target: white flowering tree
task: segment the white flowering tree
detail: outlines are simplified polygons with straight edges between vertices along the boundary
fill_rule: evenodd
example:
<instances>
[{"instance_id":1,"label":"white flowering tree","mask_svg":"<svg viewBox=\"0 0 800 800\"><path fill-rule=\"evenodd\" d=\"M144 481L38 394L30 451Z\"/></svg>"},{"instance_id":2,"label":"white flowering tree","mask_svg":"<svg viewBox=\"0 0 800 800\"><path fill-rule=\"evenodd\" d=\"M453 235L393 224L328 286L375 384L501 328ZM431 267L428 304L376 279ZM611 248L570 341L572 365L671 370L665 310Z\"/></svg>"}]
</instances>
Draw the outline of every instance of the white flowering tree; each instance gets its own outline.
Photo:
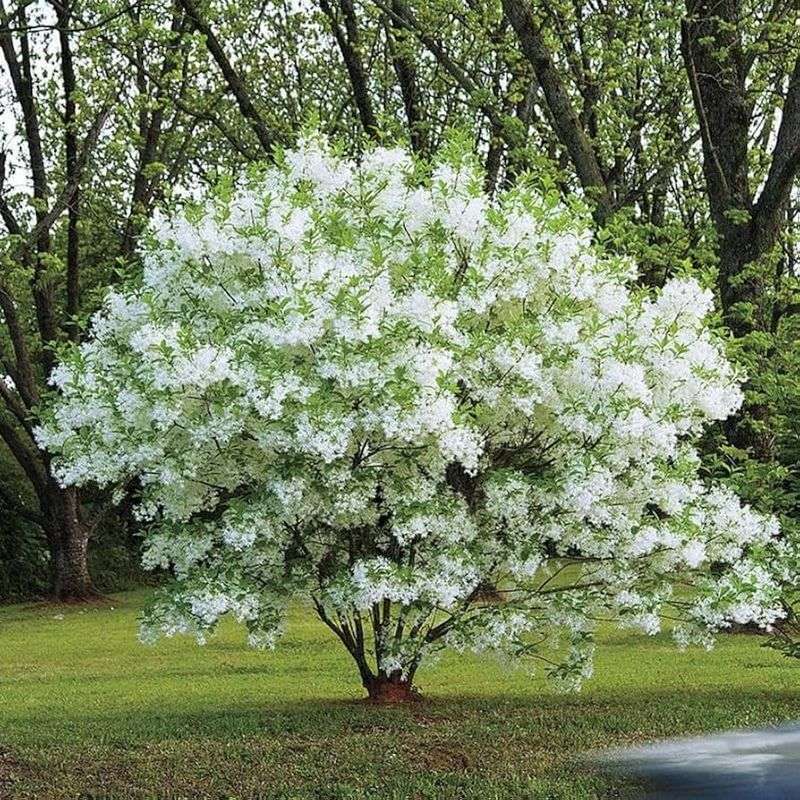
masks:
<instances>
[{"instance_id":1,"label":"white flowering tree","mask_svg":"<svg viewBox=\"0 0 800 800\"><path fill-rule=\"evenodd\" d=\"M110 294L87 342L66 352L52 378L60 397L37 430L40 443L56 453L57 474L65 484L97 483L136 488L140 518L150 521L145 564L173 569L177 581L148 611L143 637L191 632L202 641L225 613L246 624L252 646L274 645L288 601L304 596L353 657L368 695L379 700L408 698L421 660L445 647L497 650L543 659L554 676L573 685L591 673L592 630L601 618L654 633L667 617L680 643L702 640L731 621L769 626L779 615L778 589L769 568L779 554L776 523L743 506L730 491L702 483L694 441L706 423L727 417L742 401L736 377L704 320L713 298L693 280L672 280L657 294L634 285L632 264L594 251L581 215L522 183L492 202L482 193L480 172L456 144L429 171L399 150L373 149L357 163L337 157L322 140L313 137L235 189L228 185L173 219L156 221L139 284ZM487 581L497 588L503 602L486 602L478 588Z\"/></svg>"}]
</instances>

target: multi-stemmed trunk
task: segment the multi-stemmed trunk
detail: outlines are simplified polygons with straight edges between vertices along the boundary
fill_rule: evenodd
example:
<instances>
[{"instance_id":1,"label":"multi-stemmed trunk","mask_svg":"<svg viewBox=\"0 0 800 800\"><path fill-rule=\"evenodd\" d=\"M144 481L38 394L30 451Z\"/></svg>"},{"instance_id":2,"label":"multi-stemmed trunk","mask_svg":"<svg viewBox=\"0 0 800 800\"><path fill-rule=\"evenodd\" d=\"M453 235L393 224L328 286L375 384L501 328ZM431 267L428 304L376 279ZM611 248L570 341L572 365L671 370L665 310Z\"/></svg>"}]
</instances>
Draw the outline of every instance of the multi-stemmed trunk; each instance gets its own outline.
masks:
<instances>
[{"instance_id":1,"label":"multi-stemmed trunk","mask_svg":"<svg viewBox=\"0 0 800 800\"><path fill-rule=\"evenodd\" d=\"M380 666L383 660L380 644L381 636L376 633L374 658L375 668L370 664L367 654L365 633L359 610L352 609L352 620L347 615L329 613L320 601L314 598L315 608L320 619L341 641L355 662L364 688L370 701L379 704L391 704L408 702L418 698L413 682L419 662L419 657L412 660L411 664L403 670L396 669L388 671ZM384 613L384 622L388 622L390 609L383 602L380 607L375 606L370 615L372 619L380 619L380 614Z\"/></svg>"}]
</instances>

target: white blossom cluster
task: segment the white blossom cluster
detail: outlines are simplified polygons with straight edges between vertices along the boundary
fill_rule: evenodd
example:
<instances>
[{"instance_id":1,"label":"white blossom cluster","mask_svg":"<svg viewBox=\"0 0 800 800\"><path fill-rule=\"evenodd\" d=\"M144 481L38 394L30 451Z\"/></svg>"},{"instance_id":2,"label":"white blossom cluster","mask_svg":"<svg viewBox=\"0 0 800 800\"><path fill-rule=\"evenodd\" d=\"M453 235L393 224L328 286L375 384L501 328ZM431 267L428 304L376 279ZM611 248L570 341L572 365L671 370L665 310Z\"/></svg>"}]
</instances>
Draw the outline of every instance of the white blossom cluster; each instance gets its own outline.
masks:
<instances>
[{"instance_id":1,"label":"white blossom cluster","mask_svg":"<svg viewBox=\"0 0 800 800\"><path fill-rule=\"evenodd\" d=\"M140 283L110 294L87 342L68 351L51 377L60 397L37 430L38 442L55 453L62 482L138 486L140 517L153 522L144 563L175 569L177 588L153 609L145 634L190 632L202 637L229 612L248 626L254 646L274 644L287 600L305 593L355 656L368 659L375 673L412 675L422 657L444 646L505 649L513 653L562 653L557 676L573 681L590 674L591 634L596 619L611 617L655 634L664 615L684 619L676 634L685 643L735 621L768 626L780 615L776 583L767 565L779 563L776 523L741 504L731 491L702 483L693 442L708 422L728 417L742 402L736 376L706 322L713 296L691 279L673 279L658 293L636 286L631 263L596 250L581 215L523 182L491 202L471 157L452 145L430 169L400 150L375 148L357 162L338 157L322 138L310 138L234 190L226 184L204 203L154 224ZM506 599L501 604L482 601L480 587L489 584Z\"/></svg>"}]
</instances>

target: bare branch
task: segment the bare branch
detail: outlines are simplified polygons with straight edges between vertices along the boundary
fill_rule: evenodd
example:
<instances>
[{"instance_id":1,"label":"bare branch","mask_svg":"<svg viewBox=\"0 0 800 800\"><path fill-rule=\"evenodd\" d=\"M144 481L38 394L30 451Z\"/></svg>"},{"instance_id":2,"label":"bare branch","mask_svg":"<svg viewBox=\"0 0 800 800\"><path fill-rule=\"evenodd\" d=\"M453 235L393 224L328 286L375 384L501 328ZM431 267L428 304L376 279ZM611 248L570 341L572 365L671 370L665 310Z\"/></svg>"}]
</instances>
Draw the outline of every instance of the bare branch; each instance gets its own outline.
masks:
<instances>
[{"instance_id":1,"label":"bare branch","mask_svg":"<svg viewBox=\"0 0 800 800\"><path fill-rule=\"evenodd\" d=\"M102 128L111 110L107 107L100 111L86 135L77 158L72 179L63 188L49 210L38 222L28 237L29 242L35 242L43 233L47 233L71 202L77 189L90 155L93 151Z\"/></svg>"}]
</instances>

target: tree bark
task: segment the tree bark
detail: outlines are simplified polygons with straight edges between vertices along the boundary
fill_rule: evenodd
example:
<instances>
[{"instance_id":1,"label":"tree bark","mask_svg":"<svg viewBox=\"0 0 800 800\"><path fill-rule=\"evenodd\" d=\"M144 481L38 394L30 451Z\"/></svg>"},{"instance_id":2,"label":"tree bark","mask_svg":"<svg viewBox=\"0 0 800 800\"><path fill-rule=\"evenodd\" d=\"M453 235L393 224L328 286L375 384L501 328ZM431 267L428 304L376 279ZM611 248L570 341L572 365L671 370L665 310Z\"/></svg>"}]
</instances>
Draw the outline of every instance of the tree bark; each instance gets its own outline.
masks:
<instances>
[{"instance_id":1,"label":"tree bark","mask_svg":"<svg viewBox=\"0 0 800 800\"><path fill-rule=\"evenodd\" d=\"M583 188L595 203L595 220L601 225L607 220L613 209L613 200L610 193L592 141L584 128L547 45L544 37L536 22L530 6L522 0L502 0L502 8L517 36L522 52L531 65L551 114L555 132L567 151Z\"/></svg>"},{"instance_id":2,"label":"tree bark","mask_svg":"<svg viewBox=\"0 0 800 800\"><path fill-rule=\"evenodd\" d=\"M734 335L746 341L750 334L769 330L775 317L773 271L766 262L776 245L785 224L786 208L791 188L800 166L800 56L796 59L788 80L781 121L771 156L770 168L759 198L754 196L750 173L750 130L754 107L748 88L748 76L754 60L746 54L740 27L744 12L741 0L686 0L687 15L681 24L681 48L701 135L706 190L717 237L717 248L719 259L718 284L724 320ZM748 397L739 415L725 423L726 436L734 446L749 451L760 461L769 462L774 456L774 436L771 429L769 404Z\"/></svg>"},{"instance_id":3,"label":"tree bark","mask_svg":"<svg viewBox=\"0 0 800 800\"><path fill-rule=\"evenodd\" d=\"M392 8L394 15L387 24L387 35L394 68L402 94L411 147L414 152L421 155L428 153L426 123L421 109L422 97L414 61L404 49L405 45L401 38L408 35L408 29L397 22L402 16L405 6L397 0L393 0Z\"/></svg>"},{"instance_id":4,"label":"tree bark","mask_svg":"<svg viewBox=\"0 0 800 800\"><path fill-rule=\"evenodd\" d=\"M360 51L359 32L355 9L352 0L338 0L344 19L344 30L339 23L338 17L328 0L320 0L320 7L328 19L333 34L339 47L349 78L354 100L363 129L370 138L379 139L379 126L374 111L368 83L367 72Z\"/></svg>"},{"instance_id":5,"label":"tree bark","mask_svg":"<svg viewBox=\"0 0 800 800\"><path fill-rule=\"evenodd\" d=\"M726 322L737 338L765 328L768 314L764 314L766 272L747 269L773 249L785 224L785 209L791 187L800 166L800 56L796 60L788 81L781 123L771 157L769 173L759 197L754 197L750 176L750 128L754 107L748 93L748 75L753 61L745 56L739 25L743 13L741 0L686 0L687 14L681 26L681 48L698 119L703 149L703 166L710 209L718 238L721 303Z\"/></svg>"},{"instance_id":6,"label":"tree bark","mask_svg":"<svg viewBox=\"0 0 800 800\"><path fill-rule=\"evenodd\" d=\"M211 26L211 22L201 11L195 0L178 0L179 4L197 31L205 37L206 47L217 64L229 90L235 99L242 115L249 123L267 159L272 160L275 141L273 134L253 102L243 78L233 65Z\"/></svg>"},{"instance_id":7,"label":"tree bark","mask_svg":"<svg viewBox=\"0 0 800 800\"><path fill-rule=\"evenodd\" d=\"M53 598L62 601L78 601L97 596L89 574L87 557L90 528L80 519L79 502L76 489L55 487L52 490L51 516L47 523L46 530L51 552Z\"/></svg>"},{"instance_id":8,"label":"tree bark","mask_svg":"<svg viewBox=\"0 0 800 800\"><path fill-rule=\"evenodd\" d=\"M398 670L388 674L380 669L373 671L367 659L364 631L358 611L350 621L339 613L337 621L336 615L328 612L320 601L312 595L312 599L317 613L321 621L338 637L352 657L358 669L362 684L366 690L369 701L378 704L395 704L409 702L420 698L413 686L413 680L420 659L415 660L408 672L404 674ZM376 652L376 665L381 663L380 652ZM376 650L379 650L378 638L376 634Z\"/></svg>"}]
</instances>

